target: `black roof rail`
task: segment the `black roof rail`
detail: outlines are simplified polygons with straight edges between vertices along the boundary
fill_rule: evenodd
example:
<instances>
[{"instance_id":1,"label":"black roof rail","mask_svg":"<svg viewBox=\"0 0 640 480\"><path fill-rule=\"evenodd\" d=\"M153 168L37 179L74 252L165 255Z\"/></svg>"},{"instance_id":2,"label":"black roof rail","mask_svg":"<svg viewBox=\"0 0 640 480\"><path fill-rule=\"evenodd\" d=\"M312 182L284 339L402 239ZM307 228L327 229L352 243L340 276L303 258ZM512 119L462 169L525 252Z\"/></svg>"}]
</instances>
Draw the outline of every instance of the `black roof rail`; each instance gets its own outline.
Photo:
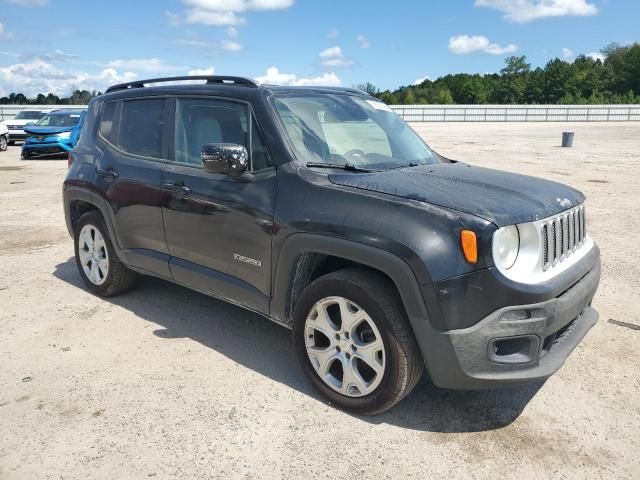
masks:
<instances>
[{"instance_id":1,"label":"black roof rail","mask_svg":"<svg viewBox=\"0 0 640 480\"><path fill-rule=\"evenodd\" d=\"M253 80L248 78L232 76L206 76L200 75L198 76L182 76L158 78L153 79L139 80L115 85L108 88L105 93L109 93L115 91L136 88L144 88L145 84L158 83L177 81L200 80L206 80L206 85L221 84L239 85L256 88L260 85Z\"/></svg>"}]
</instances>

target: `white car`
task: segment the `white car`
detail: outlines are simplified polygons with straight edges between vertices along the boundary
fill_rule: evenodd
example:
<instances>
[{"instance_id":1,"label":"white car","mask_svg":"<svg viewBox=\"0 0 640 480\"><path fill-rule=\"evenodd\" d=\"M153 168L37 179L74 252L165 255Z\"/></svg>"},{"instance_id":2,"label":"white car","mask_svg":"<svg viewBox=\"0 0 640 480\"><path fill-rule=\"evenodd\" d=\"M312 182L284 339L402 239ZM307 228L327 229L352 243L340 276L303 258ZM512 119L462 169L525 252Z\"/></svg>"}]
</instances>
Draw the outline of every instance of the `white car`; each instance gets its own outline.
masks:
<instances>
[{"instance_id":1,"label":"white car","mask_svg":"<svg viewBox=\"0 0 640 480\"><path fill-rule=\"evenodd\" d=\"M3 121L8 128L10 137L9 144L12 145L17 141L26 139L27 135L24 131L24 127L28 124L36 122L50 112L50 109L45 110L29 109L20 111L16 116L11 119Z\"/></svg>"},{"instance_id":2,"label":"white car","mask_svg":"<svg viewBox=\"0 0 640 480\"><path fill-rule=\"evenodd\" d=\"M9 141L9 132L7 127L5 123L4 122L0 122L0 152L2 151L6 151L8 147L7 148Z\"/></svg>"}]
</instances>

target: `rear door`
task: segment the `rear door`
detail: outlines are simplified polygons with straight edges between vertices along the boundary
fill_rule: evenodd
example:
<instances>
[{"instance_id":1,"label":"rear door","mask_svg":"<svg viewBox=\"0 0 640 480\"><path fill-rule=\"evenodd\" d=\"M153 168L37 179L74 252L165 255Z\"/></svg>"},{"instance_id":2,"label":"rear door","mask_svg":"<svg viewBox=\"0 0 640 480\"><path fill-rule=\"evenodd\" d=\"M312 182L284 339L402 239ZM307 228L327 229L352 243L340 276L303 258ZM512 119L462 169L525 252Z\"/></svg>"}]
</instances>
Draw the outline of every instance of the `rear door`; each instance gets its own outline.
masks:
<instances>
[{"instance_id":1,"label":"rear door","mask_svg":"<svg viewBox=\"0 0 640 480\"><path fill-rule=\"evenodd\" d=\"M168 149L167 134L170 100L163 97L152 97L108 102L103 105L99 135L103 152L97 163L99 192L108 202L119 245L123 250L122 255L125 262L158 275L171 278L168 265L169 253L165 236L162 214L162 205L165 192L160 188L163 168L168 161Z\"/></svg>"},{"instance_id":2,"label":"rear door","mask_svg":"<svg viewBox=\"0 0 640 480\"><path fill-rule=\"evenodd\" d=\"M271 282L271 246L276 194L276 170L272 165L259 127L247 103L225 99L193 97L175 99L175 129L171 150L174 154L174 162L165 172L161 183L172 196L163 206L166 236L171 258L171 272L178 282L267 314ZM253 181L246 182L224 175L207 173L203 170L200 153L204 145L213 143L232 143L245 146L250 153Z\"/></svg>"}]
</instances>

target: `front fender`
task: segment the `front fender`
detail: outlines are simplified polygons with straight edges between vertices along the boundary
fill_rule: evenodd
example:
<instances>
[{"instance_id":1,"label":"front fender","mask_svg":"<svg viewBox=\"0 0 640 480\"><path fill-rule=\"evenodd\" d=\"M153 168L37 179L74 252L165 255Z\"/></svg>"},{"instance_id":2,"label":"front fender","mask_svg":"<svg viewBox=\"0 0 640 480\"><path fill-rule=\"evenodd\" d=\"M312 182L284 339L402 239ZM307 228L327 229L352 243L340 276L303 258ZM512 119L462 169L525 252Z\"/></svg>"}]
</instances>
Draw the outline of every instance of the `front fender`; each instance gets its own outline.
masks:
<instances>
[{"instance_id":1,"label":"front fender","mask_svg":"<svg viewBox=\"0 0 640 480\"><path fill-rule=\"evenodd\" d=\"M408 264L401 258L388 252L365 244L330 236L304 233L298 233L290 236L286 239L279 253L273 280L273 294L271 302L271 315L283 323L290 324L292 320L287 313L288 292L298 257L305 253L316 253L329 255L359 263L384 273L393 281L399 293L414 328L419 330L421 325L413 325L413 321L420 319L419 323L428 322L429 310L423 299L418 280Z\"/></svg>"}]
</instances>

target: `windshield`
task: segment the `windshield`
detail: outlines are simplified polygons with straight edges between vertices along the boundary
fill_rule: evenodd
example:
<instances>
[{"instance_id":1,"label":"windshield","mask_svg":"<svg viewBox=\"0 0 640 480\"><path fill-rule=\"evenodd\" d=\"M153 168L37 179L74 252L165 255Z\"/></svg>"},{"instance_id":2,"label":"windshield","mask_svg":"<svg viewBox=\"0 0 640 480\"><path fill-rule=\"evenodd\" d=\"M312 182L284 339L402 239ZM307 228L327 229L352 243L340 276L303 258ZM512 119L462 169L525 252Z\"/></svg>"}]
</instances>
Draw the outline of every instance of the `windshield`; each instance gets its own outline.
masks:
<instances>
[{"instance_id":1,"label":"windshield","mask_svg":"<svg viewBox=\"0 0 640 480\"><path fill-rule=\"evenodd\" d=\"M384 170L413 165L430 164L439 162L435 156L417 134L384 103L371 99L347 95L321 94L323 95L275 96L274 107L290 141L299 159L306 162L333 164L340 165L349 164L360 168Z\"/></svg>"},{"instance_id":2,"label":"windshield","mask_svg":"<svg viewBox=\"0 0 640 480\"><path fill-rule=\"evenodd\" d=\"M37 120L41 119L44 115L45 114L39 111L20 111L15 117L15 119L20 120Z\"/></svg>"},{"instance_id":3,"label":"windshield","mask_svg":"<svg viewBox=\"0 0 640 480\"><path fill-rule=\"evenodd\" d=\"M72 127L78 124L80 119L81 115L80 113L52 113L45 116L39 120L36 124L38 126L65 127Z\"/></svg>"}]
</instances>

